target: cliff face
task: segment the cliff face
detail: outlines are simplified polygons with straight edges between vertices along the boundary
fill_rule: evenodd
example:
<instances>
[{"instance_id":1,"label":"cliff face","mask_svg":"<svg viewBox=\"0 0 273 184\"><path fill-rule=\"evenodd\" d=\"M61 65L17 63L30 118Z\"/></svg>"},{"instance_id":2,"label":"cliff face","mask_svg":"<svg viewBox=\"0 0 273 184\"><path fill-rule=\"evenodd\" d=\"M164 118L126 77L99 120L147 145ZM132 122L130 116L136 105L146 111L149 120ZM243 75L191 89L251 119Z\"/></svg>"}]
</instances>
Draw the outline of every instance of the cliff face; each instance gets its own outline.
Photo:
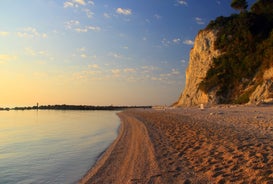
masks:
<instances>
[{"instance_id":1,"label":"cliff face","mask_svg":"<svg viewBox=\"0 0 273 184\"><path fill-rule=\"evenodd\" d=\"M207 72L211 68L214 58L221 56L221 52L215 48L214 44L217 38L217 29L211 30L204 30L199 32L195 39L194 46L190 53L190 58L188 67L186 71L186 82L184 90L181 95L178 101L173 105L177 107L182 106L193 106L203 104L211 105L218 104L219 100L223 96L217 96L217 87L211 90L207 93L199 89L200 84L206 76ZM255 104L264 103L273 103L273 67L272 67L263 72L263 76L262 81L258 85L255 78L251 79L250 85L246 86L243 90L242 88L241 93L233 94L238 97L251 88L253 89L249 97L249 103Z\"/></svg>"},{"instance_id":2,"label":"cliff face","mask_svg":"<svg viewBox=\"0 0 273 184\"><path fill-rule=\"evenodd\" d=\"M186 72L186 82L184 90L179 99L173 106L192 106L202 104L242 104L251 103L255 104L264 103L273 103L273 14L272 10L273 6L273 1L263 1L259 0L253 5L250 12L246 11L239 14L233 14L228 17L220 16L210 22L204 30L200 31L195 40L193 48L190 53L189 65Z\"/></svg>"},{"instance_id":3,"label":"cliff face","mask_svg":"<svg viewBox=\"0 0 273 184\"><path fill-rule=\"evenodd\" d=\"M253 93L251 94L249 103L256 104L263 103L273 103L273 67L270 68L264 72L263 79L263 80L262 84L258 85Z\"/></svg>"},{"instance_id":4,"label":"cliff face","mask_svg":"<svg viewBox=\"0 0 273 184\"><path fill-rule=\"evenodd\" d=\"M214 46L216 39L217 30L204 30L199 33L195 39L194 46L190 53L189 65L186 72L186 82L184 90L175 106L191 106L201 104L213 103L217 103L217 99L214 97L215 95L213 91L208 94L205 93L198 88L200 83L206 75L208 70L209 70L213 61L213 58L217 57L221 54L219 50L217 50Z\"/></svg>"}]
</instances>

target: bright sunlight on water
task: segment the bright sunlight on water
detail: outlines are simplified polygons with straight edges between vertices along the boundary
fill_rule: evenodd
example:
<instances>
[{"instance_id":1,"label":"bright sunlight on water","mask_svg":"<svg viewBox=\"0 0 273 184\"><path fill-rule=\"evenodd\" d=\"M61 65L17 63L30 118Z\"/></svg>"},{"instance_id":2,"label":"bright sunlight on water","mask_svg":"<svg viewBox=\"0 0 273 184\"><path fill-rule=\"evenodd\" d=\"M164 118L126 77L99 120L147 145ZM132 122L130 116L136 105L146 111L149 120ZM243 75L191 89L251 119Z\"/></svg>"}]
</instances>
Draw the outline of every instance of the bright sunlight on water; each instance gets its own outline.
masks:
<instances>
[{"instance_id":1,"label":"bright sunlight on water","mask_svg":"<svg viewBox=\"0 0 273 184\"><path fill-rule=\"evenodd\" d=\"M29 111L0 111L0 183L7 184L50 183L62 184L75 183L86 173L95 162L98 157L111 143L117 135L120 122L115 111L56 111L52 110L46 111L40 111L31 110Z\"/></svg>"}]
</instances>

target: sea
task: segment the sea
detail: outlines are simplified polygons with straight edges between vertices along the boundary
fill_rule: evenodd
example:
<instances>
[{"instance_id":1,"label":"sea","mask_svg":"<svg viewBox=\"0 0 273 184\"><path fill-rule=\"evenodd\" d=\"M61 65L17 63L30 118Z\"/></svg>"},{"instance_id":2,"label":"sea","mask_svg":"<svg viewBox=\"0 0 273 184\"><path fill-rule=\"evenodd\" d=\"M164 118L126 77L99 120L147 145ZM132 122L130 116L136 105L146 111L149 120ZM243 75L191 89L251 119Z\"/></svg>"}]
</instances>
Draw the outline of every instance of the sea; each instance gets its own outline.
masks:
<instances>
[{"instance_id":1,"label":"sea","mask_svg":"<svg viewBox=\"0 0 273 184\"><path fill-rule=\"evenodd\" d=\"M74 111L70 110L66 111L60 110L27 110L23 111L0 111L0 184L74 184L92 167L100 156L114 140L117 136L120 123L118 116L116 115L117 111Z\"/></svg>"}]
</instances>

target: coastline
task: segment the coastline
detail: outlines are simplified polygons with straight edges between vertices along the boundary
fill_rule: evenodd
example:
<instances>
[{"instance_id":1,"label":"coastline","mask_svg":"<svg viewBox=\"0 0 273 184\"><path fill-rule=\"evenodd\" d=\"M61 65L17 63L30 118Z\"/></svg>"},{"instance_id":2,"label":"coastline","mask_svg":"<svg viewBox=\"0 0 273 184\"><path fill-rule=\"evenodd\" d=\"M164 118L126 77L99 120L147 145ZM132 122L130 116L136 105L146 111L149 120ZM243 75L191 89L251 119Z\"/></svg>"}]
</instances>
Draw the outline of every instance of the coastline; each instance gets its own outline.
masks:
<instances>
[{"instance_id":1,"label":"coastline","mask_svg":"<svg viewBox=\"0 0 273 184\"><path fill-rule=\"evenodd\" d=\"M168 110L127 110L118 114L121 120L121 124L118 137L116 139L105 152L95 165L79 182L80 183L173 183L241 183L245 182L250 183L273 183L273 173L272 169L273 161L273 106L258 107L238 106L239 107L217 106L201 110L198 108L188 108Z\"/></svg>"}]
</instances>

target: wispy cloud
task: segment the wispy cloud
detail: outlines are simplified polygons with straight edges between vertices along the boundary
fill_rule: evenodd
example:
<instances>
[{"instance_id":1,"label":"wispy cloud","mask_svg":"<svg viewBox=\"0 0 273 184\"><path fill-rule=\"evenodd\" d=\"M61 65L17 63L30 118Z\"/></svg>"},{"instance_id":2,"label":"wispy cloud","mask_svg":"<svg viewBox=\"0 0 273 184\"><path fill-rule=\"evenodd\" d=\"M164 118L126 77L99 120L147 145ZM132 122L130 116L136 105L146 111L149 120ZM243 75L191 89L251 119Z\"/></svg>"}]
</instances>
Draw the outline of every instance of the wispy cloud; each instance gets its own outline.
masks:
<instances>
[{"instance_id":1,"label":"wispy cloud","mask_svg":"<svg viewBox=\"0 0 273 184\"><path fill-rule=\"evenodd\" d=\"M181 40L180 38L175 38L171 41L173 41L173 43L178 44L182 41Z\"/></svg>"},{"instance_id":2,"label":"wispy cloud","mask_svg":"<svg viewBox=\"0 0 273 184\"><path fill-rule=\"evenodd\" d=\"M98 26L81 26L79 21L75 20L71 20L64 23L66 29L73 30L79 33L85 33L89 31L99 31L102 29Z\"/></svg>"},{"instance_id":3,"label":"wispy cloud","mask_svg":"<svg viewBox=\"0 0 273 184\"><path fill-rule=\"evenodd\" d=\"M97 69L101 67L97 64L92 64L88 65L88 69L89 68Z\"/></svg>"},{"instance_id":4,"label":"wispy cloud","mask_svg":"<svg viewBox=\"0 0 273 184\"><path fill-rule=\"evenodd\" d=\"M120 59L125 60L131 60L131 58L116 52L110 52L108 55L114 59L117 59L122 60Z\"/></svg>"},{"instance_id":5,"label":"wispy cloud","mask_svg":"<svg viewBox=\"0 0 273 184\"><path fill-rule=\"evenodd\" d=\"M198 17L195 18L196 23L200 25L204 25L205 23L202 18Z\"/></svg>"},{"instance_id":6,"label":"wispy cloud","mask_svg":"<svg viewBox=\"0 0 273 184\"><path fill-rule=\"evenodd\" d=\"M95 80L93 79L97 80L101 80L102 78L98 76L103 72L99 70L82 70L84 71L74 72L72 75L74 76L72 77L78 80L83 80L90 79L93 80L91 79Z\"/></svg>"},{"instance_id":7,"label":"wispy cloud","mask_svg":"<svg viewBox=\"0 0 273 184\"><path fill-rule=\"evenodd\" d=\"M180 73L180 71L176 69L172 69L171 74L174 75L179 75Z\"/></svg>"},{"instance_id":8,"label":"wispy cloud","mask_svg":"<svg viewBox=\"0 0 273 184\"><path fill-rule=\"evenodd\" d=\"M164 38L161 40L161 44L166 47L168 47L171 43L171 41L167 40L169 39Z\"/></svg>"},{"instance_id":9,"label":"wispy cloud","mask_svg":"<svg viewBox=\"0 0 273 184\"><path fill-rule=\"evenodd\" d=\"M67 0L69 1L64 2L64 8L74 7L85 6L87 4L85 0ZM94 2L92 1L88 1L88 4L94 5Z\"/></svg>"},{"instance_id":10,"label":"wispy cloud","mask_svg":"<svg viewBox=\"0 0 273 184\"><path fill-rule=\"evenodd\" d=\"M80 21L76 20L69 20L71 21L66 21L64 24L66 29L72 29L77 26L80 25Z\"/></svg>"},{"instance_id":11,"label":"wispy cloud","mask_svg":"<svg viewBox=\"0 0 273 184\"><path fill-rule=\"evenodd\" d=\"M48 52L46 51L41 50L39 51L33 49L29 47L28 47L24 49L26 55L35 56L39 56L37 55L44 56L48 56Z\"/></svg>"},{"instance_id":12,"label":"wispy cloud","mask_svg":"<svg viewBox=\"0 0 273 184\"><path fill-rule=\"evenodd\" d=\"M42 33L38 32L36 28L31 27L27 27L22 30L24 31L18 32L17 31L17 36L21 38L33 38L38 37L43 38L47 38L47 34L46 33Z\"/></svg>"},{"instance_id":13,"label":"wispy cloud","mask_svg":"<svg viewBox=\"0 0 273 184\"><path fill-rule=\"evenodd\" d=\"M0 36L7 36L11 33L5 31L1 31L0 34Z\"/></svg>"},{"instance_id":14,"label":"wispy cloud","mask_svg":"<svg viewBox=\"0 0 273 184\"><path fill-rule=\"evenodd\" d=\"M74 0L74 2L80 4L81 5L85 5L85 3L86 5L85 0Z\"/></svg>"},{"instance_id":15,"label":"wispy cloud","mask_svg":"<svg viewBox=\"0 0 273 184\"><path fill-rule=\"evenodd\" d=\"M126 73L135 73L136 71L136 69L134 68L126 68L122 70Z\"/></svg>"},{"instance_id":16,"label":"wispy cloud","mask_svg":"<svg viewBox=\"0 0 273 184\"><path fill-rule=\"evenodd\" d=\"M87 26L88 29L94 31L100 31L102 29L98 26Z\"/></svg>"},{"instance_id":17,"label":"wispy cloud","mask_svg":"<svg viewBox=\"0 0 273 184\"><path fill-rule=\"evenodd\" d=\"M124 15L131 15L132 14L132 10L130 9L117 8L116 11L116 13Z\"/></svg>"},{"instance_id":18,"label":"wispy cloud","mask_svg":"<svg viewBox=\"0 0 273 184\"><path fill-rule=\"evenodd\" d=\"M85 33L91 30L92 31L99 31L102 29L100 27L96 26L86 26L82 28L78 27L80 28L75 28L74 30L79 33Z\"/></svg>"},{"instance_id":19,"label":"wispy cloud","mask_svg":"<svg viewBox=\"0 0 273 184\"><path fill-rule=\"evenodd\" d=\"M82 10L87 14L85 15L89 18L92 18L94 14L90 9L86 8Z\"/></svg>"},{"instance_id":20,"label":"wispy cloud","mask_svg":"<svg viewBox=\"0 0 273 184\"><path fill-rule=\"evenodd\" d=\"M187 1L185 0L177 0L176 2L180 5L187 5Z\"/></svg>"},{"instance_id":21,"label":"wispy cloud","mask_svg":"<svg viewBox=\"0 0 273 184\"><path fill-rule=\"evenodd\" d=\"M83 54L80 55L80 57L84 59L87 58L87 55L83 53Z\"/></svg>"},{"instance_id":22,"label":"wispy cloud","mask_svg":"<svg viewBox=\"0 0 273 184\"><path fill-rule=\"evenodd\" d=\"M86 2L85 0L69 0L65 2L64 1L63 7L66 8L77 8L82 7L81 10L81 11L85 13L88 18L92 18L94 14L89 8L88 10L88 5L94 5L94 2L90 0L91 1Z\"/></svg>"},{"instance_id":23,"label":"wispy cloud","mask_svg":"<svg viewBox=\"0 0 273 184\"><path fill-rule=\"evenodd\" d=\"M16 60L17 58L18 57L14 55L4 54L0 54L0 62L3 63L4 63L11 60Z\"/></svg>"},{"instance_id":24,"label":"wispy cloud","mask_svg":"<svg viewBox=\"0 0 273 184\"><path fill-rule=\"evenodd\" d=\"M184 40L183 43L187 45L194 45L194 41L190 40Z\"/></svg>"},{"instance_id":25,"label":"wispy cloud","mask_svg":"<svg viewBox=\"0 0 273 184\"><path fill-rule=\"evenodd\" d=\"M88 4L92 5L96 5L95 4L93 0L89 0L88 3Z\"/></svg>"},{"instance_id":26,"label":"wispy cloud","mask_svg":"<svg viewBox=\"0 0 273 184\"><path fill-rule=\"evenodd\" d=\"M110 55L110 56L116 59L119 59L124 57L119 53L114 53L112 52L108 54Z\"/></svg>"},{"instance_id":27,"label":"wispy cloud","mask_svg":"<svg viewBox=\"0 0 273 184\"><path fill-rule=\"evenodd\" d=\"M112 17L107 13L104 13L103 16L108 19Z\"/></svg>"},{"instance_id":28,"label":"wispy cloud","mask_svg":"<svg viewBox=\"0 0 273 184\"><path fill-rule=\"evenodd\" d=\"M179 38L175 38L168 40L170 39L165 38L164 37L161 41L162 46L168 47L172 45L176 45L181 43L181 39Z\"/></svg>"},{"instance_id":29,"label":"wispy cloud","mask_svg":"<svg viewBox=\"0 0 273 184\"><path fill-rule=\"evenodd\" d=\"M143 73L148 73L159 70L160 69L156 66L148 65L144 66L141 67Z\"/></svg>"},{"instance_id":30,"label":"wispy cloud","mask_svg":"<svg viewBox=\"0 0 273 184\"><path fill-rule=\"evenodd\" d=\"M163 17L158 14L155 14L153 17L158 20L162 18Z\"/></svg>"},{"instance_id":31,"label":"wispy cloud","mask_svg":"<svg viewBox=\"0 0 273 184\"><path fill-rule=\"evenodd\" d=\"M68 1L64 2L64 8L73 7L74 7L74 3L70 2L71 1Z\"/></svg>"},{"instance_id":32,"label":"wispy cloud","mask_svg":"<svg viewBox=\"0 0 273 184\"><path fill-rule=\"evenodd\" d=\"M186 60L185 59L181 59L181 61L179 61L183 64L187 63L186 62Z\"/></svg>"},{"instance_id":33,"label":"wispy cloud","mask_svg":"<svg viewBox=\"0 0 273 184\"><path fill-rule=\"evenodd\" d=\"M78 48L77 51L80 52L85 52L86 50L86 48L84 47L80 47L82 48Z\"/></svg>"},{"instance_id":34,"label":"wispy cloud","mask_svg":"<svg viewBox=\"0 0 273 184\"><path fill-rule=\"evenodd\" d=\"M119 76L121 74L121 70L119 69L112 69L111 71L114 76Z\"/></svg>"}]
</instances>

